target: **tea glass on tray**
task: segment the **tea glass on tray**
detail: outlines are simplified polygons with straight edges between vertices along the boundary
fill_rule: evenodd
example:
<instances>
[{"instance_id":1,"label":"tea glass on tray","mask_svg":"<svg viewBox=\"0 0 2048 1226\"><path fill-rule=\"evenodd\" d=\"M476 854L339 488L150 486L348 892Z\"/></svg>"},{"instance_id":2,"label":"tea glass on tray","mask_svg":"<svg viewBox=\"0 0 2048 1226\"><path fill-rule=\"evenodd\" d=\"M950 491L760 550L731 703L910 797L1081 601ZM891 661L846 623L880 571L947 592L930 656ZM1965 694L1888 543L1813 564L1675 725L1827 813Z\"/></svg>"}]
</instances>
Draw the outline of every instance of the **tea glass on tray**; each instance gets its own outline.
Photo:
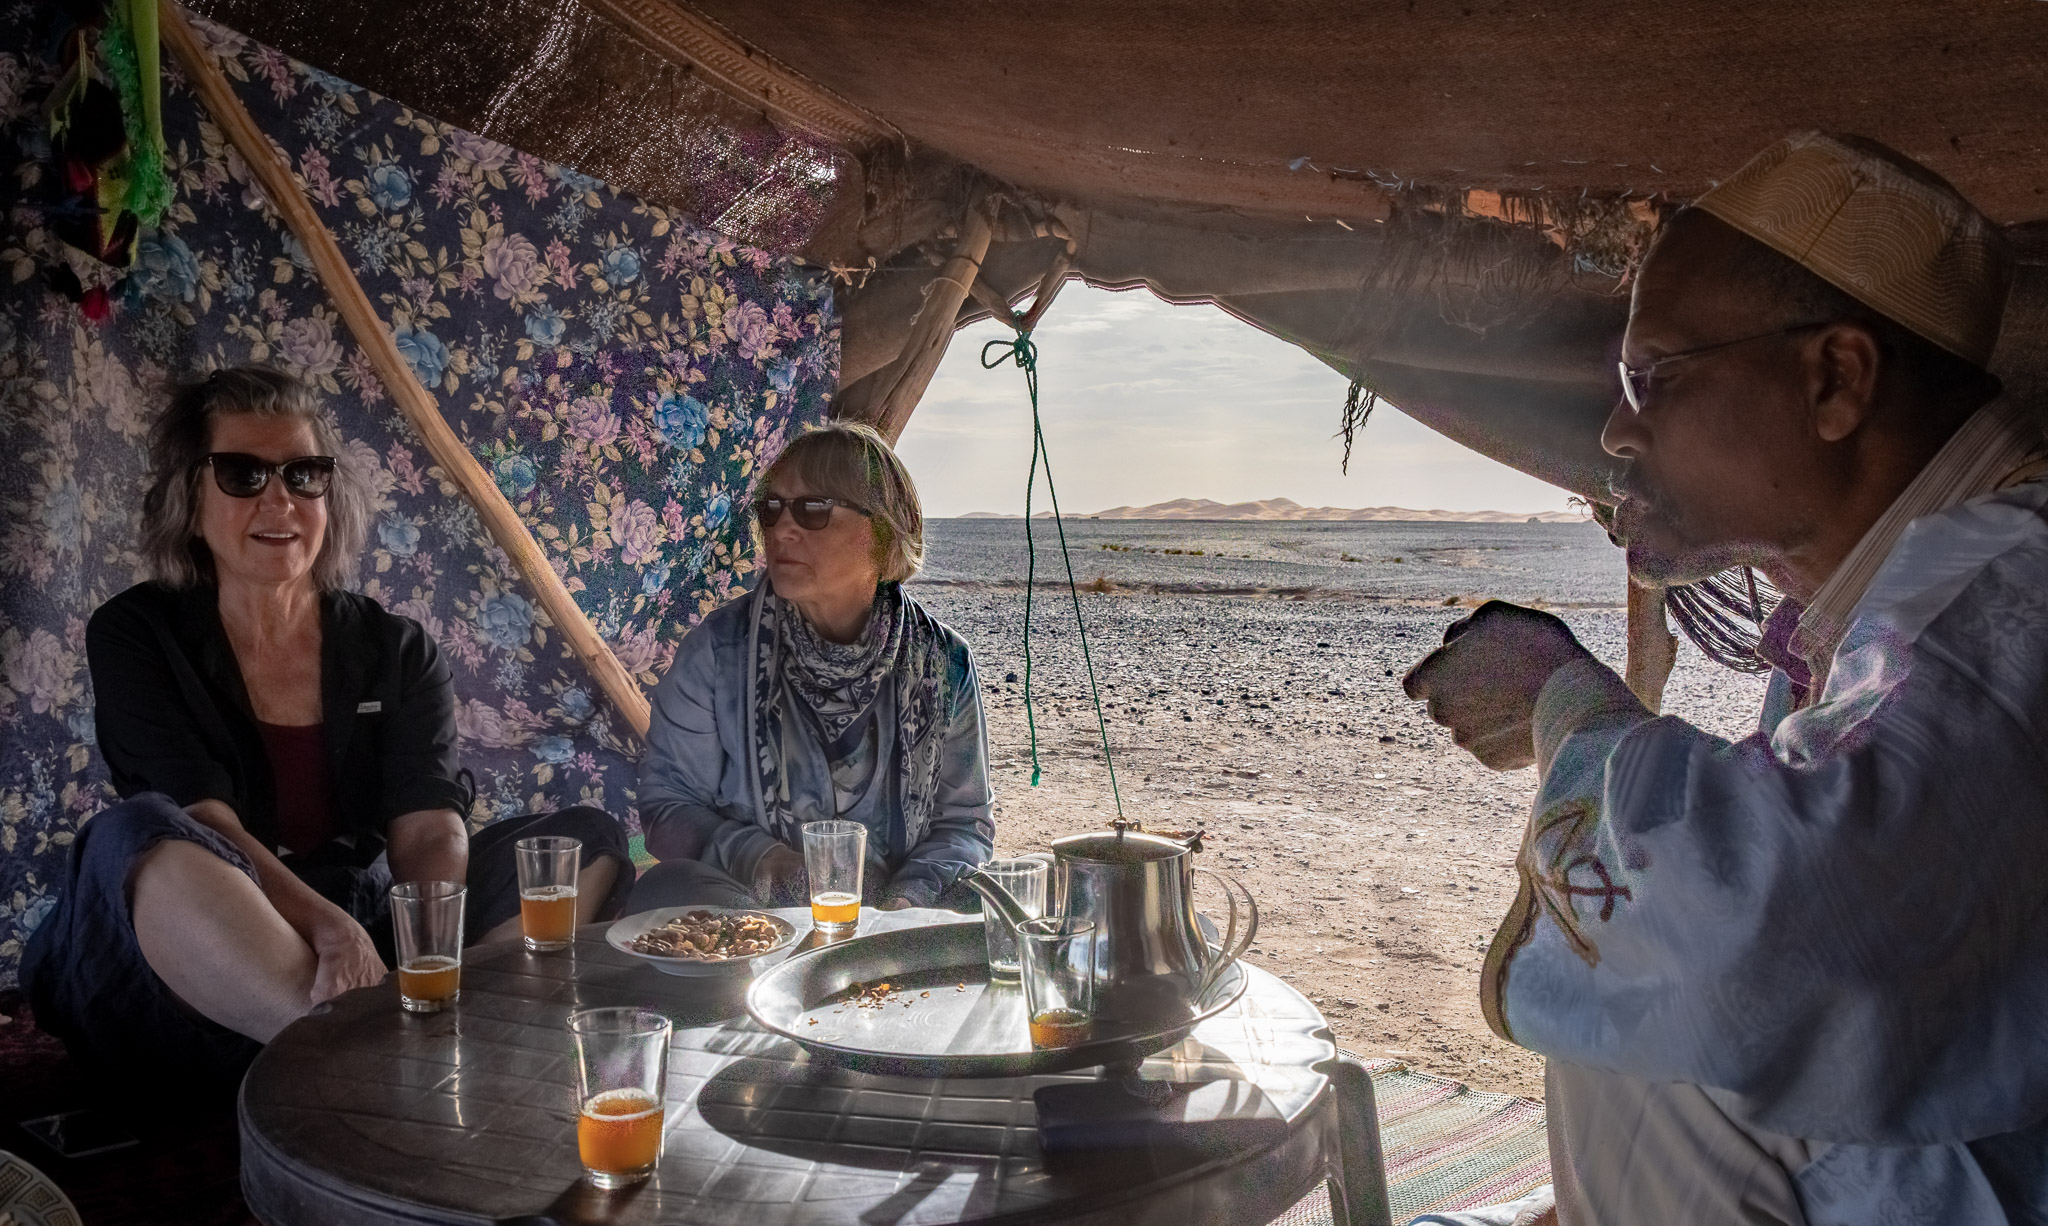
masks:
<instances>
[{"instance_id":1,"label":"tea glass on tray","mask_svg":"<svg viewBox=\"0 0 2048 1226\"><path fill-rule=\"evenodd\" d=\"M992 861L981 866L982 875L1008 893L1026 918L1038 918L1044 914L1049 867L1043 859L1027 857ZM1001 915L990 912L985 917L989 978L993 982L1017 982L1022 975L1016 931Z\"/></svg>"},{"instance_id":2,"label":"tea glass on tray","mask_svg":"<svg viewBox=\"0 0 2048 1226\"><path fill-rule=\"evenodd\" d=\"M1070 917L1049 917L1029 920L1017 928L1031 1043L1034 1049L1072 1047L1088 1041L1092 1028L1094 1001L1094 925L1091 921Z\"/></svg>"}]
</instances>

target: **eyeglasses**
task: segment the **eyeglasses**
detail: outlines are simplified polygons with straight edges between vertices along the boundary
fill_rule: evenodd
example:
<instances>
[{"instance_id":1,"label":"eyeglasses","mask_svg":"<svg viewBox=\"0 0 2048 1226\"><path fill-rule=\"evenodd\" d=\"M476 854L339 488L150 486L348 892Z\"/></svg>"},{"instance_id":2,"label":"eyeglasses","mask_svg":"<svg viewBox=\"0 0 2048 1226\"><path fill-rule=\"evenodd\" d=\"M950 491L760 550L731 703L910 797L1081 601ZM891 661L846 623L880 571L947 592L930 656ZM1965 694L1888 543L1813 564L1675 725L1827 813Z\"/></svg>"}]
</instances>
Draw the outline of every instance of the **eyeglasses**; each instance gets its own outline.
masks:
<instances>
[{"instance_id":1,"label":"eyeglasses","mask_svg":"<svg viewBox=\"0 0 2048 1226\"><path fill-rule=\"evenodd\" d=\"M838 506L864 516L872 517L872 511L847 501L833 498L809 496L794 498L765 496L756 499L754 505L756 517L763 528L774 528L785 508L791 512L797 525L802 529L814 531L825 529L830 520L832 508Z\"/></svg>"},{"instance_id":2,"label":"eyeglasses","mask_svg":"<svg viewBox=\"0 0 2048 1226\"><path fill-rule=\"evenodd\" d=\"M1631 367L1625 361L1618 364L1625 399L1635 413L1641 413L1649 397L1653 381L1659 369L1671 363L1699 357L1756 341L1784 336L1828 326L1836 320L1811 322L1699 347L1659 358L1642 367Z\"/></svg>"},{"instance_id":3,"label":"eyeglasses","mask_svg":"<svg viewBox=\"0 0 2048 1226\"><path fill-rule=\"evenodd\" d=\"M199 465L211 468L217 488L227 496L244 499L257 497L266 489L273 473L280 477L287 492L301 499L318 499L328 494L336 468L336 458L329 456L306 456L275 463L244 453L212 453L202 459Z\"/></svg>"}]
</instances>

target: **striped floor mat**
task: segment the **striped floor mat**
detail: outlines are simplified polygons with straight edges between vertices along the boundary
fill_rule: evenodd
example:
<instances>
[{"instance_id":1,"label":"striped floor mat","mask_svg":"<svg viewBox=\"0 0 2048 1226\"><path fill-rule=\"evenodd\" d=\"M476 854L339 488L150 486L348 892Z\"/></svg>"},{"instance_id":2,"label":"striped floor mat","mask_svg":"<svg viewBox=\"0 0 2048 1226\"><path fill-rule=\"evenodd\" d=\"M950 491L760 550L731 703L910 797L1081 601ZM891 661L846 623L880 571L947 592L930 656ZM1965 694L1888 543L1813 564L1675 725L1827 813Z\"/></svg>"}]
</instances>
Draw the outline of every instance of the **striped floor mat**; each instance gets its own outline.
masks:
<instances>
[{"instance_id":1,"label":"striped floor mat","mask_svg":"<svg viewBox=\"0 0 2048 1226\"><path fill-rule=\"evenodd\" d=\"M1393 1220L1402 1224L1419 1213L1476 1207L1511 1201L1550 1181L1543 1106L1539 1101L1470 1089L1457 1081L1413 1069L1399 1060L1368 1060L1381 1126ZM1275 1226L1331 1226L1327 1189L1320 1188L1279 1219Z\"/></svg>"}]
</instances>

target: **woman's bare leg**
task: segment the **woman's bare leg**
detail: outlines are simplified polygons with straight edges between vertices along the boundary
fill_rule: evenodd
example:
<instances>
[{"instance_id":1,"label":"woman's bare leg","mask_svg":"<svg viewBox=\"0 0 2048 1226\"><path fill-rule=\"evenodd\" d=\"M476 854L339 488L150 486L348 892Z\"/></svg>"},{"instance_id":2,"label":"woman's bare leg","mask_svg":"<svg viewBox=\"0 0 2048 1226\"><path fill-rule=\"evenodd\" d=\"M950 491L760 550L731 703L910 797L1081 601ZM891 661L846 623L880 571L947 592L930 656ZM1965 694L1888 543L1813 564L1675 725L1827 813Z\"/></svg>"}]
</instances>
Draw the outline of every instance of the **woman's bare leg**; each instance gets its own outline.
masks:
<instances>
[{"instance_id":1,"label":"woman's bare leg","mask_svg":"<svg viewBox=\"0 0 2048 1226\"><path fill-rule=\"evenodd\" d=\"M308 1011L317 962L313 949L289 926L248 876L197 843L166 838L137 860L131 887L131 912L140 949L150 966L180 1000L211 1020L265 1044L286 1025Z\"/></svg>"},{"instance_id":2,"label":"woman's bare leg","mask_svg":"<svg viewBox=\"0 0 2048 1226\"><path fill-rule=\"evenodd\" d=\"M580 869L576 913L577 924L586 924L594 921L600 909L608 899L618 875L619 865L616 860L608 857L597 860L594 864Z\"/></svg>"}]
</instances>

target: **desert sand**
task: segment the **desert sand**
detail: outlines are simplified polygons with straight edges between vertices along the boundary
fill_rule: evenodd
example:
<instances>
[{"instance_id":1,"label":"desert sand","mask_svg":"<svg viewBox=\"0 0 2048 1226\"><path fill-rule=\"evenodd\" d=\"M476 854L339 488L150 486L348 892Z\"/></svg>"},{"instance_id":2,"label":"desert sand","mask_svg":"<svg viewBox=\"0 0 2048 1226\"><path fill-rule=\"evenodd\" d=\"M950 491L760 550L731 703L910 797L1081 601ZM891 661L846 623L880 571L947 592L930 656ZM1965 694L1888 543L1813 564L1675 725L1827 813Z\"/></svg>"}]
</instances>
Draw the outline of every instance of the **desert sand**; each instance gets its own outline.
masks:
<instances>
[{"instance_id":1,"label":"desert sand","mask_svg":"<svg viewBox=\"0 0 2048 1226\"><path fill-rule=\"evenodd\" d=\"M1438 566L1456 592L1377 593L1413 562L1340 564L1319 584L1257 554L1303 554L1299 526L1203 528L1203 556L1156 554L1127 562L1152 580L1120 583L1097 560L1127 561L1111 525L1069 525L1091 648L1125 814L1154 824L1207 831L1202 862L1242 878L1263 911L1253 958L1317 1000L1344 1045L1369 1056L1394 1055L1484 1089L1541 1095L1541 1060L1490 1033L1476 1005L1482 951L1515 893L1513 858L1534 796L1534 771L1495 773L1480 767L1400 693L1399 677L1493 586L1520 600L1541 600L1517 569L1532 555L1549 558L1536 584L1580 597L1552 603L1596 654L1618 666L1623 635L1618 554L1596 533L1555 548L1558 535L1583 529L1527 525L1528 551L1474 544L1476 527L1430 545L1452 559L1477 553L1485 564ZM1039 587L1034 685L1042 782L1034 789L1022 695L1021 585L1005 578L1017 560L994 546L987 520L968 533L943 520L934 529L932 579L911 589L974 646L985 693L997 794L998 846L1005 853L1043 848L1055 836L1103 827L1116 813L1065 587ZM1727 737L1745 735L1761 695L1761 682L1706 662L1685 644L1664 708ZM1327 541L1329 555L1356 557L1398 530L1407 560L1438 525L1388 526L1378 535ZM1189 578L1236 594L1178 590L1156 568L1185 561ZM1229 567L1270 579L1285 595L1262 594ZM1212 566L1219 539L1246 559ZM1592 599L1611 568L1613 603Z\"/></svg>"}]
</instances>

